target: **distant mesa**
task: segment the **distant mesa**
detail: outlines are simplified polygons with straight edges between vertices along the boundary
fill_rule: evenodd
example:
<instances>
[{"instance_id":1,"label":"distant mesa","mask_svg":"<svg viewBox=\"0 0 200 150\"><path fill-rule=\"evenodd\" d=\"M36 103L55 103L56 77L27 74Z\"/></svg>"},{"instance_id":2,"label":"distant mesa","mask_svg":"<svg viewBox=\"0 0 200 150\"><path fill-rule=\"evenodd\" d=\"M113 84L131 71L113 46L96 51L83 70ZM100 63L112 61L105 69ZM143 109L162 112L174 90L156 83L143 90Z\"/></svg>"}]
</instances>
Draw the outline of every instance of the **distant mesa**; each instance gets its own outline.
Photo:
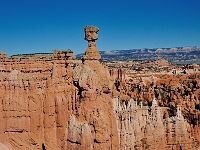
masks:
<instances>
[{"instance_id":1,"label":"distant mesa","mask_svg":"<svg viewBox=\"0 0 200 150\"><path fill-rule=\"evenodd\" d=\"M139 49L119 50L103 51L99 51L99 52L101 55L101 60L104 61L121 61L125 60L132 61L150 61L160 59L162 58L168 61L173 64L194 64L192 63L200 64L200 48L196 46L190 47L192 46L188 46L184 47L166 48L155 48L151 49L147 48ZM81 58L83 54L76 54L77 58Z\"/></svg>"}]
</instances>

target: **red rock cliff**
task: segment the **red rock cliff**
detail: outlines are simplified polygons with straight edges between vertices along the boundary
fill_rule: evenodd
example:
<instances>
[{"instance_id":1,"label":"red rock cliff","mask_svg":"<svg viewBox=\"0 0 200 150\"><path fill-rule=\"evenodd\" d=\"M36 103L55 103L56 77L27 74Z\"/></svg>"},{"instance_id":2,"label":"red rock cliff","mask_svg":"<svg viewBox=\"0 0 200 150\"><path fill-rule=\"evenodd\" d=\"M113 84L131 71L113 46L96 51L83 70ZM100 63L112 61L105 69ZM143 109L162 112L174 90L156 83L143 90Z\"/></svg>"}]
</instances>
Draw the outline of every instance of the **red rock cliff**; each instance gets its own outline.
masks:
<instances>
[{"instance_id":1,"label":"red rock cliff","mask_svg":"<svg viewBox=\"0 0 200 150\"><path fill-rule=\"evenodd\" d=\"M54 55L45 58L41 55L29 57L21 56L10 58L4 58L0 64L0 99L0 140L11 149L61 149L64 145L65 142L64 135L67 123L70 115L75 109L75 89L72 83L73 79L73 71L70 65L71 63L72 51L54 51Z\"/></svg>"}]
</instances>

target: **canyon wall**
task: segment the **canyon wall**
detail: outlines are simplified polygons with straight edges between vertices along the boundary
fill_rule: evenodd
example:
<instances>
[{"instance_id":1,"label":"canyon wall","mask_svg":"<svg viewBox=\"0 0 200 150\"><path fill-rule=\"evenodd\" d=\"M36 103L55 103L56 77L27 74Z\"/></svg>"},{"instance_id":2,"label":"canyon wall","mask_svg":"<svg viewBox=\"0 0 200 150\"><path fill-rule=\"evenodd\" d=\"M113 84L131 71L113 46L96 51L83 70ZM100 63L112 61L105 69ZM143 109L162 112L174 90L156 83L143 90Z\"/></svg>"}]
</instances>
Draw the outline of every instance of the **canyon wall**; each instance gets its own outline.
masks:
<instances>
[{"instance_id":1,"label":"canyon wall","mask_svg":"<svg viewBox=\"0 0 200 150\"><path fill-rule=\"evenodd\" d=\"M73 71L71 67L72 62L71 58L73 54L71 51L54 51L54 54L49 58L44 57L44 55L28 57L21 56L13 58L3 58L0 64L0 120L0 140L11 149L59 149L64 147L65 142L64 135L69 117L75 109L75 104L76 92L72 82Z\"/></svg>"}]
</instances>

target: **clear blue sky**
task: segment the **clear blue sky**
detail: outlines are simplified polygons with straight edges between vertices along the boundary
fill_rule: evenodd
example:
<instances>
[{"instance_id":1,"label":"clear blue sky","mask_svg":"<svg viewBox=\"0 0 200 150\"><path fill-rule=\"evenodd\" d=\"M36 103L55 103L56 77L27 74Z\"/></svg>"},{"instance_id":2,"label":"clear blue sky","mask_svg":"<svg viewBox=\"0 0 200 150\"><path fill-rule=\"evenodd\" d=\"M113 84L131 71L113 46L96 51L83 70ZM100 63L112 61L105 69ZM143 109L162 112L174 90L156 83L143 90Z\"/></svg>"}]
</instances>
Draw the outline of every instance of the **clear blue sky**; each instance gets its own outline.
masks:
<instances>
[{"instance_id":1,"label":"clear blue sky","mask_svg":"<svg viewBox=\"0 0 200 150\"><path fill-rule=\"evenodd\" d=\"M129 49L138 48L176 47L179 46L200 46L200 0L0 0L0 51L6 52L10 55L22 53L52 52L53 49L58 49L63 50L68 49L72 49L75 54L82 53L87 49L87 41L84 40L84 27L87 25L94 25L100 27L99 38L97 41L97 46L99 50Z\"/></svg>"}]
</instances>

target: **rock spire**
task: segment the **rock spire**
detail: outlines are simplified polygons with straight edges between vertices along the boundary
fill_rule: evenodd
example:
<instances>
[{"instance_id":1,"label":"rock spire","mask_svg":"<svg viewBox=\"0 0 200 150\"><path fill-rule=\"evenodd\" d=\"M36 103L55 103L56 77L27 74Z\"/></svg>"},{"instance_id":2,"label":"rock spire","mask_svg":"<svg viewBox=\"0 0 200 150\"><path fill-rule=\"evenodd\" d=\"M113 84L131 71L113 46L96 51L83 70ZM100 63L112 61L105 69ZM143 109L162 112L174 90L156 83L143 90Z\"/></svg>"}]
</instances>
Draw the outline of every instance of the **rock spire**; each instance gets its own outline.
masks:
<instances>
[{"instance_id":1,"label":"rock spire","mask_svg":"<svg viewBox=\"0 0 200 150\"><path fill-rule=\"evenodd\" d=\"M89 60L100 60L101 58L100 54L99 53L97 47L96 49L96 44L95 40L99 39L98 38L98 33L97 33L99 30L99 28L95 26L87 26L84 28L85 34L85 40L89 41L88 42L88 47L82 59L84 61L82 62Z\"/></svg>"}]
</instances>

